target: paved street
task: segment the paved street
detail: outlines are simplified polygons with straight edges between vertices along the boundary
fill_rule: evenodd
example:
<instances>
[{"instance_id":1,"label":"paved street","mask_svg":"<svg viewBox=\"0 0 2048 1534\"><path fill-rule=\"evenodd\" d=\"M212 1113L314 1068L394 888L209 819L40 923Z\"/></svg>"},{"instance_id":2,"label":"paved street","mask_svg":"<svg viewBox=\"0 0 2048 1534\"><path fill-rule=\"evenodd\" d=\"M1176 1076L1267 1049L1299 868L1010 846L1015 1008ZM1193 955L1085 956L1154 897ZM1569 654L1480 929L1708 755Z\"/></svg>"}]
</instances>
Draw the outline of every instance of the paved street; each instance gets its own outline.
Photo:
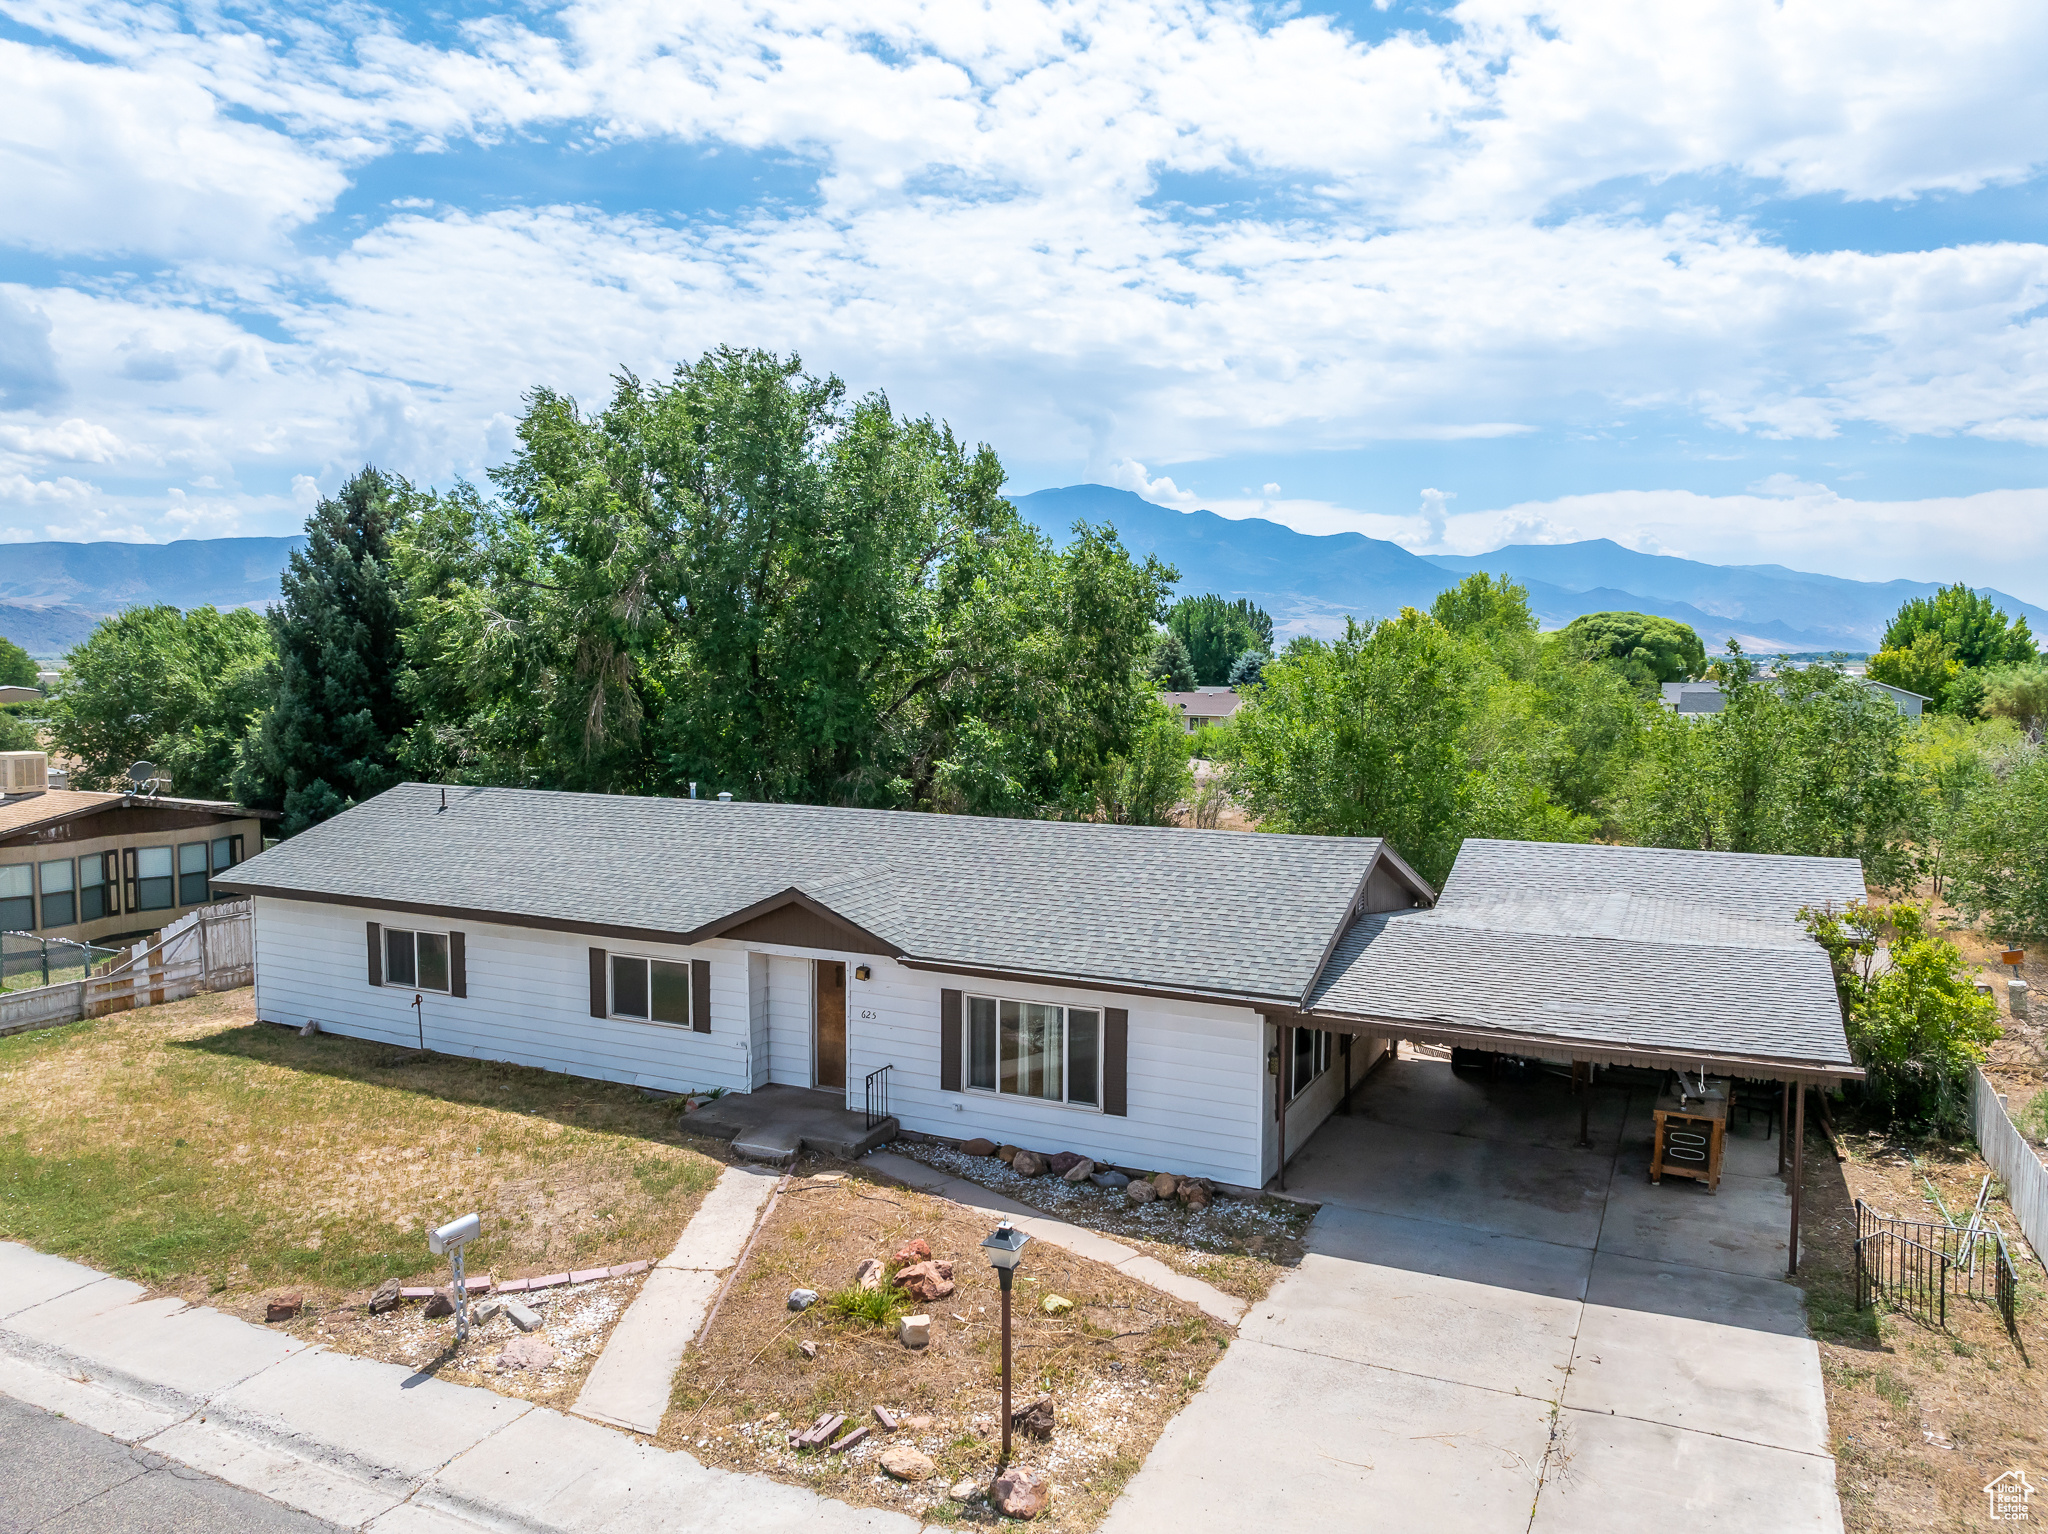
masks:
<instances>
[{"instance_id":1,"label":"paved street","mask_svg":"<svg viewBox=\"0 0 2048 1534\"><path fill-rule=\"evenodd\" d=\"M0 1534L341 1534L336 1526L296 1512L147 1451L131 1447L67 1419L0 1394Z\"/></svg>"}]
</instances>

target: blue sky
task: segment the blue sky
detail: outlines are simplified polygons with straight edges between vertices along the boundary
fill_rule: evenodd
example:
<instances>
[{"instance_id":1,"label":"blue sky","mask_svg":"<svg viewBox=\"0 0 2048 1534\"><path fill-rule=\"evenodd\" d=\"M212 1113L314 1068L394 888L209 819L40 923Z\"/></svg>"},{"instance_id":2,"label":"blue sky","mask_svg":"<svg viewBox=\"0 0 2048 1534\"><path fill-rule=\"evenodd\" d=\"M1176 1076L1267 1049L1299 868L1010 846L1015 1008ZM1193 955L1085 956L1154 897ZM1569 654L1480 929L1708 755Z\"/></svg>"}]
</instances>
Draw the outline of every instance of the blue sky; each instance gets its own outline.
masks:
<instances>
[{"instance_id":1,"label":"blue sky","mask_svg":"<svg viewBox=\"0 0 2048 1534\"><path fill-rule=\"evenodd\" d=\"M522 391L542 382L595 401L618 367L652 375L721 341L783 349L997 446L1019 491L1096 479L1161 500L1468 553L1511 541L1596 537L1723 562L1773 562L1873 578L1964 578L2048 602L2048 46L2048 10L2028 3L1509 3L1322 7L1131 2L664 5L614 0L492 9L0 2L0 188L0 539L149 539L295 530L309 502L367 459L429 483L476 475L508 454Z\"/></svg>"}]
</instances>

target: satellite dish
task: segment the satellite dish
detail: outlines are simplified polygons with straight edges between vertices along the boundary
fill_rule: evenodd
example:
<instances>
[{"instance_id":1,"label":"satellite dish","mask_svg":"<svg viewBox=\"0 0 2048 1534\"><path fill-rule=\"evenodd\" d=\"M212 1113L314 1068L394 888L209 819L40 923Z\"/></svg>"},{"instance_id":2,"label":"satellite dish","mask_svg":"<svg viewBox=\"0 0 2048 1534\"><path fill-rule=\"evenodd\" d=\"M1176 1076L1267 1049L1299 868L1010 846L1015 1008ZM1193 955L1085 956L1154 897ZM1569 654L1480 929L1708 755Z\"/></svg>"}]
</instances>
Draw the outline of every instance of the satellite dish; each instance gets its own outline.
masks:
<instances>
[{"instance_id":1,"label":"satellite dish","mask_svg":"<svg viewBox=\"0 0 2048 1534\"><path fill-rule=\"evenodd\" d=\"M127 775L135 791L142 792L146 790L151 781L157 777L157 768L150 762L143 760L132 763Z\"/></svg>"}]
</instances>

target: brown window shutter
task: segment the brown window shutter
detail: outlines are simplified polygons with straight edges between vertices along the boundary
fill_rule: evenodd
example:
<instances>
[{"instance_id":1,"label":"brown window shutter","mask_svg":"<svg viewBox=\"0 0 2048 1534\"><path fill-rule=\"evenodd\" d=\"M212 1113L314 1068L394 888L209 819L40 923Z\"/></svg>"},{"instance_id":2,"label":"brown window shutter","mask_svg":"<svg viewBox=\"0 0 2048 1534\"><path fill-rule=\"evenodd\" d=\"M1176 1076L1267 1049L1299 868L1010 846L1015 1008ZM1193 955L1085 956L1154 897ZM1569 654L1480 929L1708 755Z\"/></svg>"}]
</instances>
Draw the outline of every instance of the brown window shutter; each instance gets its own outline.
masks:
<instances>
[{"instance_id":1,"label":"brown window shutter","mask_svg":"<svg viewBox=\"0 0 2048 1534\"><path fill-rule=\"evenodd\" d=\"M710 966L707 960L691 960L691 1014L693 1032L711 1033L710 988Z\"/></svg>"},{"instance_id":2,"label":"brown window shutter","mask_svg":"<svg viewBox=\"0 0 2048 1534\"><path fill-rule=\"evenodd\" d=\"M383 960L381 927L377 922L366 923L367 929L368 965L368 983L372 986L381 986L383 982Z\"/></svg>"},{"instance_id":3,"label":"brown window shutter","mask_svg":"<svg viewBox=\"0 0 2048 1534\"><path fill-rule=\"evenodd\" d=\"M590 1015L601 1018L608 1016L607 977L606 973L607 955L605 950L593 947L589 949Z\"/></svg>"},{"instance_id":4,"label":"brown window shutter","mask_svg":"<svg viewBox=\"0 0 2048 1534\"><path fill-rule=\"evenodd\" d=\"M137 855L136 848L123 849L124 869L124 909L130 912L136 911L139 906L139 889Z\"/></svg>"},{"instance_id":5,"label":"brown window shutter","mask_svg":"<svg viewBox=\"0 0 2048 1534\"><path fill-rule=\"evenodd\" d=\"M940 1086L943 1091L958 1092L962 1090L962 992L954 989L943 989L941 996Z\"/></svg>"},{"instance_id":6,"label":"brown window shutter","mask_svg":"<svg viewBox=\"0 0 2048 1534\"><path fill-rule=\"evenodd\" d=\"M1104 1015L1102 1106L1104 1115L1128 1116L1127 1076L1128 1072L1128 1009L1106 1008Z\"/></svg>"},{"instance_id":7,"label":"brown window shutter","mask_svg":"<svg viewBox=\"0 0 2048 1534\"><path fill-rule=\"evenodd\" d=\"M460 931L450 931L449 937L450 979L450 995L456 997L466 997L466 949L465 934Z\"/></svg>"}]
</instances>

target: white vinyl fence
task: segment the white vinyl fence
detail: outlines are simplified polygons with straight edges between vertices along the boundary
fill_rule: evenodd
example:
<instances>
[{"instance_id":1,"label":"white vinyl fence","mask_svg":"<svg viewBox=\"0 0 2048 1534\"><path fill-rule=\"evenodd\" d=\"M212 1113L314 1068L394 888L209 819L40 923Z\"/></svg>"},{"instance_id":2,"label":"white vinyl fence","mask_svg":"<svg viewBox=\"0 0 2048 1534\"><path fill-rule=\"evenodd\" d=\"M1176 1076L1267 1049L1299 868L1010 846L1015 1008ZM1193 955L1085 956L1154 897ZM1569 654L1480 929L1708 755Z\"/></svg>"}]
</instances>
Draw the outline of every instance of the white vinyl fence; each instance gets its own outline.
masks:
<instances>
[{"instance_id":1,"label":"white vinyl fence","mask_svg":"<svg viewBox=\"0 0 2048 1534\"><path fill-rule=\"evenodd\" d=\"M2012 1123L1998 1095L1982 1072L1973 1067L1972 1101L1976 1138L1985 1160L2007 1184L2009 1201L2020 1226L2038 1258L2048 1263L2048 1170L2034 1148Z\"/></svg>"},{"instance_id":2,"label":"white vinyl fence","mask_svg":"<svg viewBox=\"0 0 2048 1534\"><path fill-rule=\"evenodd\" d=\"M86 979L32 990L0 994L0 1036L253 983L253 902L242 898L196 909L127 949Z\"/></svg>"}]
</instances>

